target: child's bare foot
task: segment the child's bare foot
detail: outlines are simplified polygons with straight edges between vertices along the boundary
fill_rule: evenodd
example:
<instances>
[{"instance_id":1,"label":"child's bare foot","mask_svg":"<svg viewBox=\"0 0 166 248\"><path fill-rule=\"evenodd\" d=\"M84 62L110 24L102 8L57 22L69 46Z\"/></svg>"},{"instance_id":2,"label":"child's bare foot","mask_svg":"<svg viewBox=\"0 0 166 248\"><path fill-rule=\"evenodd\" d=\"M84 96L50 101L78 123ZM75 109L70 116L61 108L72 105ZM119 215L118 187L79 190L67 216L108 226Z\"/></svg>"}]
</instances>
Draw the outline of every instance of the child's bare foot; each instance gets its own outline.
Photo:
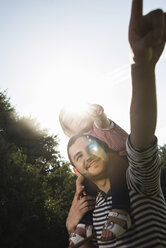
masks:
<instances>
[{"instance_id":1,"label":"child's bare foot","mask_svg":"<svg viewBox=\"0 0 166 248\"><path fill-rule=\"evenodd\" d=\"M78 224L75 230L75 232L70 235L69 240L69 248L76 248L83 244L92 237L93 233L92 232L93 227L91 225L79 224Z\"/></svg>"},{"instance_id":2,"label":"child's bare foot","mask_svg":"<svg viewBox=\"0 0 166 248\"><path fill-rule=\"evenodd\" d=\"M108 218L109 219L105 222L103 230L101 235L101 239L104 240L110 240L114 239L118 237L124 233L129 229L131 225L131 221L130 217L126 211L124 210L114 209L109 213Z\"/></svg>"}]
</instances>

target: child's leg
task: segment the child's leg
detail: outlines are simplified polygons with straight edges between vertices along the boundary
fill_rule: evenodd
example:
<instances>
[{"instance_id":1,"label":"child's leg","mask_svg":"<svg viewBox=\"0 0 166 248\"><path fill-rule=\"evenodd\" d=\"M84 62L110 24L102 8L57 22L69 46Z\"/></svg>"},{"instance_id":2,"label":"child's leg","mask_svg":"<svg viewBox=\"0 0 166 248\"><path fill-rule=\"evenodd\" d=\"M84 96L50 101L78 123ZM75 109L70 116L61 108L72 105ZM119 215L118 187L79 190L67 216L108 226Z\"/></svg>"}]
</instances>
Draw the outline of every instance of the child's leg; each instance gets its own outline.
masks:
<instances>
[{"instance_id":1,"label":"child's leg","mask_svg":"<svg viewBox=\"0 0 166 248\"><path fill-rule=\"evenodd\" d=\"M93 216L93 210L91 210L86 213L85 214L81 220L80 223L87 225L93 225L92 214Z\"/></svg>"},{"instance_id":2,"label":"child's leg","mask_svg":"<svg viewBox=\"0 0 166 248\"><path fill-rule=\"evenodd\" d=\"M111 240L116 238L122 235L123 234L130 228L131 224L131 220L129 215L126 211L117 209L113 209L113 210L109 212L108 216L108 220L105 222L102 233L101 238L103 240Z\"/></svg>"},{"instance_id":3,"label":"child's leg","mask_svg":"<svg viewBox=\"0 0 166 248\"><path fill-rule=\"evenodd\" d=\"M96 196L97 192L97 189L95 185L87 179L85 178L83 183L85 187L86 196L87 195ZM83 217L80 222L80 223L88 225L92 225L93 223L92 218L93 210L91 210L87 212Z\"/></svg>"},{"instance_id":4,"label":"child's leg","mask_svg":"<svg viewBox=\"0 0 166 248\"><path fill-rule=\"evenodd\" d=\"M130 211L130 204L128 190L126 182L126 168L123 166L119 165L110 172L111 187L112 201L112 212L111 210L108 216L108 219L105 224L103 230L101 237L102 239L106 240L110 240L115 238L121 235L127 231L127 230L131 225L131 220L129 215Z\"/></svg>"}]
</instances>

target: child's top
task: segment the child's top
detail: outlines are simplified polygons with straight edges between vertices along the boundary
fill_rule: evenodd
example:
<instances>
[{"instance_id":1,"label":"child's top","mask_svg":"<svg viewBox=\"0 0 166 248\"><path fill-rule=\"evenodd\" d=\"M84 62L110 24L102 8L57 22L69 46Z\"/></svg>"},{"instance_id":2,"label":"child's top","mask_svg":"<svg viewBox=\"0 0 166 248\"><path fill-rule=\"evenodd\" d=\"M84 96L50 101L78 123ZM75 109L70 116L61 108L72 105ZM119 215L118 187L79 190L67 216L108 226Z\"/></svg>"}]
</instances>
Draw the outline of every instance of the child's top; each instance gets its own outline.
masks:
<instances>
[{"instance_id":1,"label":"child's top","mask_svg":"<svg viewBox=\"0 0 166 248\"><path fill-rule=\"evenodd\" d=\"M109 127L106 129L102 129L97 127L95 123L93 126L93 129L89 134L103 141L113 150L118 152L120 156L125 156L127 155L126 148L126 142L128 135L126 131L124 130L114 122L111 122L113 121L109 119L110 121L110 127Z\"/></svg>"}]
</instances>

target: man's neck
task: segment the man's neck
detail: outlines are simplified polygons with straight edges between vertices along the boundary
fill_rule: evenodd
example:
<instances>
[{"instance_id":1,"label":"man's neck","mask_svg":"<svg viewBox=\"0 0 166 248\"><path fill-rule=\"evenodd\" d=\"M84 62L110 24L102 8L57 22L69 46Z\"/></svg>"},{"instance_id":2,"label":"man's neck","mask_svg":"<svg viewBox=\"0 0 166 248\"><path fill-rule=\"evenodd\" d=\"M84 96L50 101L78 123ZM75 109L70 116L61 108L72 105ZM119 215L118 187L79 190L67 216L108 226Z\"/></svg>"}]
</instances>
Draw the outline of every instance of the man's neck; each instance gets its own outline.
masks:
<instances>
[{"instance_id":1,"label":"man's neck","mask_svg":"<svg viewBox=\"0 0 166 248\"><path fill-rule=\"evenodd\" d=\"M96 184L99 189L106 193L110 190L110 185L111 187L110 180L109 178L104 178L102 179L97 181Z\"/></svg>"}]
</instances>

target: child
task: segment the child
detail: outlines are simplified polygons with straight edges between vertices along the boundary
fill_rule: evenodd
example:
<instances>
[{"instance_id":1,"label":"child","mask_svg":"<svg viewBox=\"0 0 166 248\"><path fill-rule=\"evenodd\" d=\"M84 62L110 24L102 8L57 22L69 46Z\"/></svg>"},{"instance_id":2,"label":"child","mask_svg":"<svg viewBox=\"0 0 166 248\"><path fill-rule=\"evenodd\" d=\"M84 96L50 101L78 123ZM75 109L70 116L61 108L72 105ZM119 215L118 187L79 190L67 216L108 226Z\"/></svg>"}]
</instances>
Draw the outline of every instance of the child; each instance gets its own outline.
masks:
<instances>
[{"instance_id":1,"label":"child","mask_svg":"<svg viewBox=\"0 0 166 248\"><path fill-rule=\"evenodd\" d=\"M128 134L114 122L108 119L104 112L104 110L102 106L95 104L89 104L85 112L76 113L62 109L59 115L59 120L64 133L70 138L75 135L80 133L92 136L106 143L108 147L118 152L119 152L120 156L127 156L125 144ZM122 234L131 226L131 222L129 214L129 204L128 191L126 186L125 177L119 175L117 180L117 176L115 181L113 177L111 179L112 207L112 210L109 215L106 223L105 223L101 237L102 239L107 240L117 237ZM70 236L70 240L69 247L77 247L83 243L92 236L92 211L88 211L84 216L80 224L78 224L74 233ZM91 195L95 194L95 190L93 186L85 178L85 183L86 193ZM117 196L121 194L123 190L123 194L124 198ZM115 184L120 181L121 183L120 187ZM121 220L122 224L119 224ZM124 172L126 169L124 167Z\"/></svg>"}]
</instances>

